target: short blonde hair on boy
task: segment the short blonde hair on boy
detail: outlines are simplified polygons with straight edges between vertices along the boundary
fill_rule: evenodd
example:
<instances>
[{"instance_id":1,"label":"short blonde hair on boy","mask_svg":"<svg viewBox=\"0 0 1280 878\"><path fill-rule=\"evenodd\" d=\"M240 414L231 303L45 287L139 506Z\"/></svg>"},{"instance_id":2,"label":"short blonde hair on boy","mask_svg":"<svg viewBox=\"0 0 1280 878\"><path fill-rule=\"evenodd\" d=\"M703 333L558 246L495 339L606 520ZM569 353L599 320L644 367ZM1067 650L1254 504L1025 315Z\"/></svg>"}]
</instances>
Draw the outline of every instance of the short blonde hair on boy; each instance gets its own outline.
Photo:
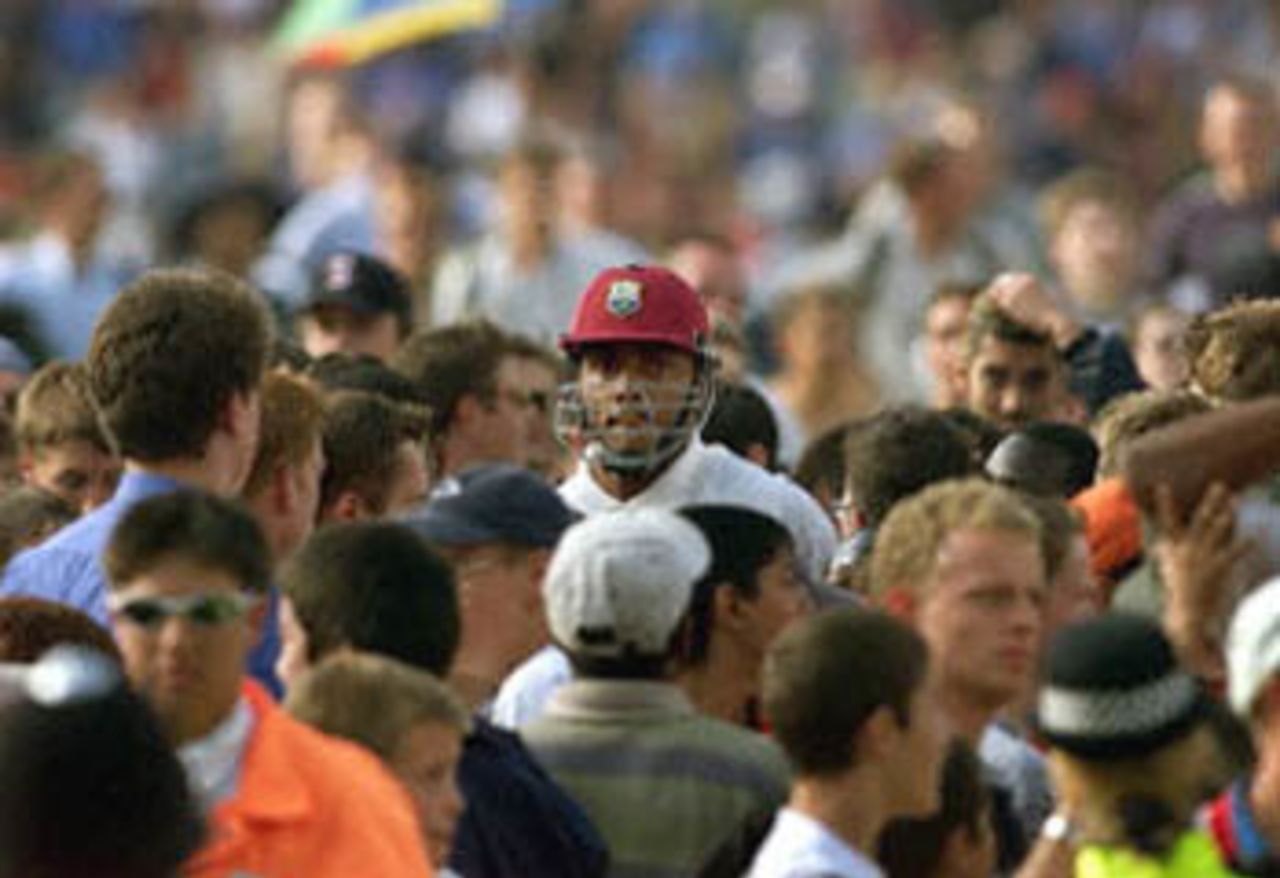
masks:
<instances>
[{"instance_id":1,"label":"short blonde hair on boy","mask_svg":"<svg viewBox=\"0 0 1280 878\"><path fill-rule=\"evenodd\" d=\"M417 725L436 722L465 734L471 726L467 711L446 686L431 674L385 656L344 651L329 657L301 677L289 690L284 707L296 718L324 732L362 745L385 761L393 761L406 734Z\"/></svg>"},{"instance_id":2,"label":"short blonde hair on boy","mask_svg":"<svg viewBox=\"0 0 1280 878\"><path fill-rule=\"evenodd\" d=\"M89 388L87 372L80 363L56 361L47 364L37 371L21 391L17 400L15 427L20 454L35 454L44 449L76 441L86 442L104 453L113 454L112 445L100 419L100 415Z\"/></svg>"}]
</instances>

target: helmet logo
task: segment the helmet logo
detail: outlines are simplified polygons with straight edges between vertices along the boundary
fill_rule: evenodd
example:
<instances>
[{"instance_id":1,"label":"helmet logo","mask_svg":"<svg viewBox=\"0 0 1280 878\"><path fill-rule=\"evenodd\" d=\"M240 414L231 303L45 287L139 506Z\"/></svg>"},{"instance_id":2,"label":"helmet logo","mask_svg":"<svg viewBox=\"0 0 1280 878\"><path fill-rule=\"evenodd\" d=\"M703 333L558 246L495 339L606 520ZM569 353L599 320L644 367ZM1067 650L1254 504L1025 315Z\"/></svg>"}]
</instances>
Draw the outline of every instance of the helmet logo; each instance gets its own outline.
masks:
<instances>
[{"instance_id":1,"label":"helmet logo","mask_svg":"<svg viewBox=\"0 0 1280 878\"><path fill-rule=\"evenodd\" d=\"M642 284L633 280L617 280L610 285L605 302L605 308L611 314L620 318L628 318L638 313L643 305Z\"/></svg>"}]
</instances>

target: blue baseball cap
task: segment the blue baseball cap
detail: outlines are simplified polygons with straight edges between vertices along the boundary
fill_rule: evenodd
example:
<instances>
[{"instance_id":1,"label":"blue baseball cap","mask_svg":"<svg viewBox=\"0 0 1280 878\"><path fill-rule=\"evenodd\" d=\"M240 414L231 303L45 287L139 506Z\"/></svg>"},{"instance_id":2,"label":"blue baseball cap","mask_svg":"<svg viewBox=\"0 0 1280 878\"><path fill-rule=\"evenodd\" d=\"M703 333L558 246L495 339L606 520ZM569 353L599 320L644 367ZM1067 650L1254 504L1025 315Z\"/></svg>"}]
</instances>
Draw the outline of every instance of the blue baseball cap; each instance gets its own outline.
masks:
<instances>
[{"instance_id":1,"label":"blue baseball cap","mask_svg":"<svg viewBox=\"0 0 1280 878\"><path fill-rule=\"evenodd\" d=\"M406 516L402 522L431 542L443 546L463 546L487 543L503 543L539 548L554 548L564 531L579 518L564 502L556 491L532 471L513 464L501 463L472 468L440 482L427 503Z\"/></svg>"}]
</instances>

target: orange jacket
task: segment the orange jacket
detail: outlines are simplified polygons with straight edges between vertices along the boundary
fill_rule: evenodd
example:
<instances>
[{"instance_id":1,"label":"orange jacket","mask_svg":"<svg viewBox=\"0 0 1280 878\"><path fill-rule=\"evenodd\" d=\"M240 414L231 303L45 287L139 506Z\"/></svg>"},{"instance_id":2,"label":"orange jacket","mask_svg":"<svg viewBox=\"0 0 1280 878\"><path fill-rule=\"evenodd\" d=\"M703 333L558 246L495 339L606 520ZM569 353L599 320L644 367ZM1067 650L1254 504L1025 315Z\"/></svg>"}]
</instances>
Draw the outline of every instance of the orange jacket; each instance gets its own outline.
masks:
<instances>
[{"instance_id":1,"label":"orange jacket","mask_svg":"<svg viewBox=\"0 0 1280 878\"><path fill-rule=\"evenodd\" d=\"M183 874L189 878L225 878L240 874L263 878L422 878L434 875L423 847L422 834L407 794L372 755L352 744L326 736L292 719L257 685L246 681L244 691L255 720L244 756L236 795L217 806L210 818L206 845L187 863Z\"/></svg>"}]
</instances>

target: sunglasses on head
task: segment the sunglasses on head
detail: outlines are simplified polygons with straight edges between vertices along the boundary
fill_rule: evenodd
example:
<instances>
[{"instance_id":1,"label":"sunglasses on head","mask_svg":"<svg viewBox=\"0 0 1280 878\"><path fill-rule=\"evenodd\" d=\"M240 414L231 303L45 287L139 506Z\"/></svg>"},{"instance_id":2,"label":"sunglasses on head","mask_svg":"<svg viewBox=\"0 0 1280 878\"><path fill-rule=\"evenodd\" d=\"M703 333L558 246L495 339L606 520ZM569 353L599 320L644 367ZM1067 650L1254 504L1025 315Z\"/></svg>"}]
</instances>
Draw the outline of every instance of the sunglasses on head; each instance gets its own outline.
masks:
<instances>
[{"instance_id":1,"label":"sunglasses on head","mask_svg":"<svg viewBox=\"0 0 1280 878\"><path fill-rule=\"evenodd\" d=\"M214 627L240 618L258 601L256 597L242 593L218 592L176 596L157 596L135 597L113 596L109 602L110 609L116 616L142 628L156 628L170 618L177 616L202 627Z\"/></svg>"}]
</instances>

